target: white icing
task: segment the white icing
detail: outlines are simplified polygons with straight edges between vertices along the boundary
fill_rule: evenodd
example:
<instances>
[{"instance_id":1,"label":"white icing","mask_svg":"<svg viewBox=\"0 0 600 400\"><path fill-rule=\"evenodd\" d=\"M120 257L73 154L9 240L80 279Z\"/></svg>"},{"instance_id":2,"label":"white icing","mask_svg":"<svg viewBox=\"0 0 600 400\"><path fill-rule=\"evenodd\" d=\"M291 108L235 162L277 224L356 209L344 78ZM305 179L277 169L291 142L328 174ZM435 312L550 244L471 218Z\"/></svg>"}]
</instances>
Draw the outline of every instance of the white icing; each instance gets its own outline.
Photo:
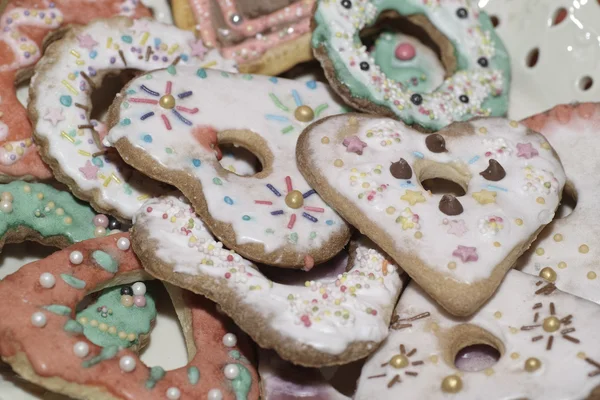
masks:
<instances>
[{"instance_id":1,"label":"white icing","mask_svg":"<svg viewBox=\"0 0 600 400\"><path fill-rule=\"evenodd\" d=\"M600 370L585 360L586 356L596 362L600 361L600 346L597 339L600 317L600 307L588 301L556 290L547 295L534 293L548 284L540 279L517 271L511 271L493 297L473 316L462 319L453 317L442 310L413 282L404 292L395 311L401 320L429 312L430 316L411 321L399 321L384 343L368 360L363 368L354 400L376 399L380 400L408 398L421 399L480 399L493 394L493 398L499 400L518 399L573 400L586 398L600 382L600 374L588 376ZM453 365L455 354L450 354L452 330L466 324L472 324L488 332L500 342L501 357L493 367L477 372L461 372ZM460 375L463 389L454 394L442 393L441 386L443 379L451 375ZM400 354L400 345L403 345L407 354L417 349L408 359L411 364L400 370L385 364L395 355ZM559 329L553 332L544 331L543 320L551 316L551 303L558 320L571 316L570 323L561 322ZM455 338L470 344L488 344L481 337L462 334ZM542 364L536 372L525 371L525 360L536 357ZM388 388L388 384L397 373L402 380ZM562 332L566 332L567 337L577 339L579 344L564 338ZM547 350L549 337L553 337L551 348ZM406 375L406 372L417 372L417 376ZM422 360L424 364L412 364ZM532 341L537 336L543 337Z\"/></svg>"},{"instance_id":2,"label":"white icing","mask_svg":"<svg viewBox=\"0 0 600 400\"><path fill-rule=\"evenodd\" d=\"M153 72L152 77L142 76L131 83L128 94L120 110L120 122L110 130L108 138L112 144L123 138L138 149L143 151L163 167L173 171L185 171L201 183L209 214L213 219L230 224L235 232L237 244L259 243L264 245L265 252L270 253L291 244L298 251L320 248L331 237L343 231L346 223L315 193L307 196L302 207L294 209L286 205L286 195L290 191L286 182L289 176L292 189L309 194L311 189L297 168L295 154L297 138L308 123L297 120L294 115L296 108L302 105L310 106L315 115L314 120L343 112L342 106L325 85L313 82L306 83L257 75L238 75L187 67L178 67L175 76L164 70ZM225 170L217 160L208 133L194 132L203 127L218 132L237 129L251 131L264 139L266 148L274 156L269 174L256 177L242 177ZM177 119L172 112L157 105L135 103L135 99L160 99L144 91L142 86L163 95L168 82L172 82L172 91L176 95L190 91L190 95L182 99L177 98L177 104L195 112L181 114L188 120L188 124ZM169 119L172 131L161 120L162 115ZM149 112L156 113L152 118L140 119ZM130 121L128 125L122 125L125 120Z\"/></svg>"},{"instance_id":3,"label":"white icing","mask_svg":"<svg viewBox=\"0 0 600 400\"><path fill-rule=\"evenodd\" d=\"M193 33L146 19L131 21L125 18L115 18L106 20L98 20L84 27L72 27L73 34L59 42L61 51L56 52L56 44L51 48L53 57L43 58L39 62L31 82L31 90L37 93L33 106L40 116L34 128L37 137L48 141L45 151L60 164L62 172L75 182L81 191L90 193L94 190L97 203L104 208L117 210L123 217L131 217L149 195L158 194L162 191L156 184L122 165L117 166L104 155L91 157L104 149L98 147L93 139L92 129L87 128L79 129L79 125L90 125L90 112L76 106L76 102L91 110L90 89L89 84L80 73L84 71L98 88L105 73L118 72L126 67L119 54L120 50L127 62L127 68L147 71L165 67L174 62L177 57L181 57L179 62L218 67L228 70L234 70L232 62L223 60L214 49L205 54L201 43L195 40ZM63 120L45 118L49 109L58 109L62 111ZM153 51L146 62L147 48Z\"/></svg>"},{"instance_id":4,"label":"white icing","mask_svg":"<svg viewBox=\"0 0 600 400\"><path fill-rule=\"evenodd\" d=\"M176 197L172 196L149 200L133 218L136 229L143 229L156 243L156 256L165 263L173 266L173 271L195 276L199 279L210 277L218 279L230 289L228 296L236 295L237 301L252 307L270 328L284 336L328 354L342 354L350 343L360 341L382 341L387 335L389 317L401 288L400 270L388 261L366 241L360 241L356 251L356 259L352 270L334 277L322 277L299 286L276 283L270 280L253 265L232 251L224 249L222 243L216 242L200 220L193 212L189 204Z\"/></svg>"}]
</instances>

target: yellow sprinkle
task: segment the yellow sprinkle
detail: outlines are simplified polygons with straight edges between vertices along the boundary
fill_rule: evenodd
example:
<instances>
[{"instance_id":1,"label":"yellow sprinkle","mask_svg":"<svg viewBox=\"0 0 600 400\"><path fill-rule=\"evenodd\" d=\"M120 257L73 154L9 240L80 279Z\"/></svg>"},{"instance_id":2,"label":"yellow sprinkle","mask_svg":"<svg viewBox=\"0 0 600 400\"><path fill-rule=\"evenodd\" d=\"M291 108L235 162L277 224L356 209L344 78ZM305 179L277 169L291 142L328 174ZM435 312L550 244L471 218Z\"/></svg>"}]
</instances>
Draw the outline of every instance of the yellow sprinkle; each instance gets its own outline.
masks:
<instances>
[{"instance_id":1,"label":"yellow sprinkle","mask_svg":"<svg viewBox=\"0 0 600 400\"><path fill-rule=\"evenodd\" d=\"M107 331L108 329L108 325L105 323L100 323L98 327L99 330L103 332Z\"/></svg>"},{"instance_id":2,"label":"yellow sprinkle","mask_svg":"<svg viewBox=\"0 0 600 400\"><path fill-rule=\"evenodd\" d=\"M495 243L494 241L493 245L496 247L500 247L501 245L501 243L496 241Z\"/></svg>"},{"instance_id":3,"label":"yellow sprinkle","mask_svg":"<svg viewBox=\"0 0 600 400\"><path fill-rule=\"evenodd\" d=\"M567 266L566 262L562 261L560 262L559 262L557 266L558 266L559 269L563 269L567 268Z\"/></svg>"},{"instance_id":4,"label":"yellow sprinkle","mask_svg":"<svg viewBox=\"0 0 600 400\"><path fill-rule=\"evenodd\" d=\"M144 32L140 41L140 45L144 46L147 41L149 37L149 33L148 32Z\"/></svg>"},{"instance_id":5,"label":"yellow sprinkle","mask_svg":"<svg viewBox=\"0 0 600 400\"><path fill-rule=\"evenodd\" d=\"M126 332L122 331L121 330L118 334L118 337L123 340L126 339L127 335Z\"/></svg>"},{"instance_id":6,"label":"yellow sprinkle","mask_svg":"<svg viewBox=\"0 0 600 400\"><path fill-rule=\"evenodd\" d=\"M386 208L386 213L391 215L392 214L396 211L394 207L391 206Z\"/></svg>"},{"instance_id":7,"label":"yellow sprinkle","mask_svg":"<svg viewBox=\"0 0 600 400\"><path fill-rule=\"evenodd\" d=\"M56 209L56 213L59 217L60 216L64 215L64 209L62 208L58 208Z\"/></svg>"},{"instance_id":8,"label":"yellow sprinkle","mask_svg":"<svg viewBox=\"0 0 600 400\"><path fill-rule=\"evenodd\" d=\"M535 251L536 254L540 256L544 254L545 252L543 248L537 248Z\"/></svg>"},{"instance_id":9,"label":"yellow sprinkle","mask_svg":"<svg viewBox=\"0 0 600 400\"><path fill-rule=\"evenodd\" d=\"M581 244L583 245L579 246L579 252L585 254L589 252L589 246L585 244Z\"/></svg>"},{"instance_id":10,"label":"yellow sprinkle","mask_svg":"<svg viewBox=\"0 0 600 400\"><path fill-rule=\"evenodd\" d=\"M83 325L86 325L88 321L88 318L86 317L81 317L77 320Z\"/></svg>"},{"instance_id":11,"label":"yellow sprinkle","mask_svg":"<svg viewBox=\"0 0 600 400\"><path fill-rule=\"evenodd\" d=\"M456 262L449 262L447 265L448 269L452 270L456 268Z\"/></svg>"},{"instance_id":12,"label":"yellow sprinkle","mask_svg":"<svg viewBox=\"0 0 600 400\"><path fill-rule=\"evenodd\" d=\"M327 144L330 143L330 139L326 136L325 136L321 139L321 143L323 144Z\"/></svg>"},{"instance_id":13,"label":"yellow sprinkle","mask_svg":"<svg viewBox=\"0 0 600 400\"><path fill-rule=\"evenodd\" d=\"M97 327L99 323L98 322L97 320L93 319L90 321L90 325L93 327Z\"/></svg>"},{"instance_id":14,"label":"yellow sprinkle","mask_svg":"<svg viewBox=\"0 0 600 400\"><path fill-rule=\"evenodd\" d=\"M430 327L433 332L437 332L439 329L439 325L437 323L433 322L434 323L431 323Z\"/></svg>"},{"instance_id":15,"label":"yellow sprinkle","mask_svg":"<svg viewBox=\"0 0 600 400\"><path fill-rule=\"evenodd\" d=\"M554 241L559 242L563 240L563 236L560 234L555 234L553 237Z\"/></svg>"},{"instance_id":16,"label":"yellow sprinkle","mask_svg":"<svg viewBox=\"0 0 600 400\"><path fill-rule=\"evenodd\" d=\"M38 199L42 200L44 198L44 194L42 193L37 193L37 195L36 195Z\"/></svg>"},{"instance_id":17,"label":"yellow sprinkle","mask_svg":"<svg viewBox=\"0 0 600 400\"><path fill-rule=\"evenodd\" d=\"M135 333L131 333L127 335L127 340L130 341L134 341L136 339L136 335Z\"/></svg>"},{"instance_id":18,"label":"yellow sprinkle","mask_svg":"<svg viewBox=\"0 0 600 400\"><path fill-rule=\"evenodd\" d=\"M143 201L149 198L150 196L146 194L142 195L141 195L137 197L138 202L139 201Z\"/></svg>"},{"instance_id":19,"label":"yellow sprinkle","mask_svg":"<svg viewBox=\"0 0 600 400\"><path fill-rule=\"evenodd\" d=\"M176 222L177 218L174 216L173 217L172 216L170 220L172 223Z\"/></svg>"},{"instance_id":20,"label":"yellow sprinkle","mask_svg":"<svg viewBox=\"0 0 600 400\"><path fill-rule=\"evenodd\" d=\"M418 232L415 232L414 237L417 239L421 239L423 235L420 231L416 231Z\"/></svg>"},{"instance_id":21,"label":"yellow sprinkle","mask_svg":"<svg viewBox=\"0 0 600 400\"><path fill-rule=\"evenodd\" d=\"M488 368L484 370L484 372L486 376L490 376L494 374L494 370L492 368Z\"/></svg>"},{"instance_id":22,"label":"yellow sprinkle","mask_svg":"<svg viewBox=\"0 0 600 400\"><path fill-rule=\"evenodd\" d=\"M66 139L70 141L72 143L74 143L74 139L65 132L63 131L61 131L61 136Z\"/></svg>"},{"instance_id":23,"label":"yellow sprinkle","mask_svg":"<svg viewBox=\"0 0 600 400\"><path fill-rule=\"evenodd\" d=\"M592 280L596 279L597 275L595 272L591 271L587 273L587 278L591 280Z\"/></svg>"},{"instance_id":24,"label":"yellow sprinkle","mask_svg":"<svg viewBox=\"0 0 600 400\"><path fill-rule=\"evenodd\" d=\"M518 122L517 122L513 120L514 121L510 121L510 126L514 128L517 128L518 126Z\"/></svg>"},{"instance_id":25,"label":"yellow sprinkle","mask_svg":"<svg viewBox=\"0 0 600 400\"><path fill-rule=\"evenodd\" d=\"M483 134L487 134L488 131L487 130L485 127L480 127L479 130L480 133Z\"/></svg>"},{"instance_id":26,"label":"yellow sprinkle","mask_svg":"<svg viewBox=\"0 0 600 400\"><path fill-rule=\"evenodd\" d=\"M542 197L538 197L537 199L536 197L536 202L540 204L545 204L545 199Z\"/></svg>"},{"instance_id":27,"label":"yellow sprinkle","mask_svg":"<svg viewBox=\"0 0 600 400\"><path fill-rule=\"evenodd\" d=\"M71 49L70 53L77 58L81 57L80 56L80 53L76 52L78 51L72 50Z\"/></svg>"},{"instance_id":28,"label":"yellow sprinkle","mask_svg":"<svg viewBox=\"0 0 600 400\"><path fill-rule=\"evenodd\" d=\"M545 142L541 144L541 147L546 150L549 150L551 148L548 142Z\"/></svg>"},{"instance_id":29,"label":"yellow sprinkle","mask_svg":"<svg viewBox=\"0 0 600 400\"><path fill-rule=\"evenodd\" d=\"M518 359L520 357L519 353L515 352L511 353L511 358L514 359Z\"/></svg>"},{"instance_id":30,"label":"yellow sprinkle","mask_svg":"<svg viewBox=\"0 0 600 400\"><path fill-rule=\"evenodd\" d=\"M65 80L62 80L61 82L69 91L75 95L78 95L78 91L73 88L70 83Z\"/></svg>"},{"instance_id":31,"label":"yellow sprinkle","mask_svg":"<svg viewBox=\"0 0 600 400\"><path fill-rule=\"evenodd\" d=\"M85 61L81 60L77 60L76 63L76 64L80 66L85 65Z\"/></svg>"},{"instance_id":32,"label":"yellow sprinkle","mask_svg":"<svg viewBox=\"0 0 600 400\"><path fill-rule=\"evenodd\" d=\"M78 152L79 154L87 157L91 157L91 153L87 152L83 150L78 150Z\"/></svg>"},{"instance_id":33,"label":"yellow sprinkle","mask_svg":"<svg viewBox=\"0 0 600 400\"><path fill-rule=\"evenodd\" d=\"M55 203L52 201L48 202L48 203L46 207L49 209L53 209L55 207Z\"/></svg>"},{"instance_id":34,"label":"yellow sprinkle","mask_svg":"<svg viewBox=\"0 0 600 400\"><path fill-rule=\"evenodd\" d=\"M577 357L581 359L585 359L587 357L585 352L578 352L577 355Z\"/></svg>"},{"instance_id":35,"label":"yellow sprinkle","mask_svg":"<svg viewBox=\"0 0 600 400\"><path fill-rule=\"evenodd\" d=\"M118 184L122 183L121 182L119 178L113 173L112 172L111 176L114 181Z\"/></svg>"},{"instance_id":36,"label":"yellow sprinkle","mask_svg":"<svg viewBox=\"0 0 600 400\"><path fill-rule=\"evenodd\" d=\"M436 355L433 355L429 357L429 359L432 363L437 364L439 359L440 358Z\"/></svg>"},{"instance_id":37,"label":"yellow sprinkle","mask_svg":"<svg viewBox=\"0 0 600 400\"><path fill-rule=\"evenodd\" d=\"M363 188L369 188L370 186L370 184L366 182L365 181L362 185Z\"/></svg>"},{"instance_id":38,"label":"yellow sprinkle","mask_svg":"<svg viewBox=\"0 0 600 400\"><path fill-rule=\"evenodd\" d=\"M110 183L112 179L110 178L112 177L108 177L108 179L107 177L103 183L103 186L105 187L109 187L108 186Z\"/></svg>"},{"instance_id":39,"label":"yellow sprinkle","mask_svg":"<svg viewBox=\"0 0 600 400\"><path fill-rule=\"evenodd\" d=\"M68 216L63 219L65 220L63 220L66 225L71 225L73 221L71 217Z\"/></svg>"},{"instance_id":40,"label":"yellow sprinkle","mask_svg":"<svg viewBox=\"0 0 600 400\"><path fill-rule=\"evenodd\" d=\"M24 153L24 151L22 147L17 147L15 151L16 151L17 155L22 156Z\"/></svg>"},{"instance_id":41,"label":"yellow sprinkle","mask_svg":"<svg viewBox=\"0 0 600 400\"><path fill-rule=\"evenodd\" d=\"M114 326L110 326L108 329L108 333L114 335L117 333L116 327Z\"/></svg>"},{"instance_id":42,"label":"yellow sprinkle","mask_svg":"<svg viewBox=\"0 0 600 400\"><path fill-rule=\"evenodd\" d=\"M174 44L173 47L172 45L168 52L169 55L173 54L179 47L179 45L178 44Z\"/></svg>"},{"instance_id":43,"label":"yellow sprinkle","mask_svg":"<svg viewBox=\"0 0 600 400\"><path fill-rule=\"evenodd\" d=\"M110 48L112 44L112 39L113 41L112 37L110 37L107 39L107 43L106 47L109 48Z\"/></svg>"},{"instance_id":44,"label":"yellow sprinkle","mask_svg":"<svg viewBox=\"0 0 600 400\"><path fill-rule=\"evenodd\" d=\"M216 61L212 61L210 62L205 64L200 67L205 68L210 68L218 64L217 63Z\"/></svg>"},{"instance_id":45,"label":"yellow sprinkle","mask_svg":"<svg viewBox=\"0 0 600 400\"><path fill-rule=\"evenodd\" d=\"M500 319L502 317L502 313L498 311L494 313L494 317L498 319Z\"/></svg>"},{"instance_id":46,"label":"yellow sprinkle","mask_svg":"<svg viewBox=\"0 0 600 400\"><path fill-rule=\"evenodd\" d=\"M344 164L344 162L340 159L336 159L334 162L334 166L338 167L342 167Z\"/></svg>"},{"instance_id":47,"label":"yellow sprinkle","mask_svg":"<svg viewBox=\"0 0 600 400\"><path fill-rule=\"evenodd\" d=\"M23 188L23 191L26 193L30 193L31 191L31 187L29 185L25 185Z\"/></svg>"}]
</instances>

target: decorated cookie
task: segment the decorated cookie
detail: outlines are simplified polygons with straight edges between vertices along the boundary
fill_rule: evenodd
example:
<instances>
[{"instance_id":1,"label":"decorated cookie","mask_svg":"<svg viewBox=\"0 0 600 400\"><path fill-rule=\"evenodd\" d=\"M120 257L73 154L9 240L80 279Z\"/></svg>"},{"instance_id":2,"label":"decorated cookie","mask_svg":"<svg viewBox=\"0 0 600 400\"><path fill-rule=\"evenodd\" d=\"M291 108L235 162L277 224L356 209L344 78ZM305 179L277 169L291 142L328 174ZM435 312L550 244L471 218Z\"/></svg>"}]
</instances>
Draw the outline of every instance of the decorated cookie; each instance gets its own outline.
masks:
<instances>
[{"instance_id":1,"label":"decorated cookie","mask_svg":"<svg viewBox=\"0 0 600 400\"><path fill-rule=\"evenodd\" d=\"M7 6L0 16L0 183L18 179L48 179L52 177L51 171L42 161L32 140L32 132L26 111L17 98L15 85L31 77L31 69L41 56L41 45L44 38L48 33L66 24L75 23L84 24L96 18L123 15L133 17L149 16L149 10L136 0L101 0L82 2L71 0L12 0Z\"/></svg>"},{"instance_id":2,"label":"decorated cookie","mask_svg":"<svg viewBox=\"0 0 600 400\"><path fill-rule=\"evenodd\" d=\"M200 40L196 40L192 33L146 19L133 21L128 18L117 18L105 20L97 20L86 26L77 26L61 32L51 39L44 56L37 65L30 89L29 114L34 126L34 136L39 143L42 157L50 165L58 180L68 185L76 196L91 203L97 209L127 221L148 197L164 191L160 186L125 165L114 152L107 151L97 140L94 121L90 120L92 104L91 97L94 90L101 85L103 78L109 74L119 73L126 69L151 70L172 65L170 72L178 62L217 67L231 70L233 66L224 60L214 51L208 51ZM179 109L178 116L190 115L193 111ZM147 101L136 105L132 101L132 107L147 106ZM126 128L127 121L121 121Z\"/></svg>"},{"instance_id":3,"label":"decorated cookie","mask_svg":"<svg viewBox=\"0 0 600 400\"><path fill-rule=\"evenodd\" d=\"M89 206L82 203L76 199L68 192L58 190L46 184L16 181L6 184L0 184L0 248L6 243L17 243L28 240L36 241L42 244L62 248L66 247L76 242L96 237L106 236L110 230L109 225L109 218L104 215L95 213Z\"/></svg>"},{"instance_id":4,"label":"decorated cookie","mask_svg":"<svg viewBox=\"0 0 600 400\"><path fill-rule=\"evenodd\" d=\"M524 272L540 276L556 285L560 289L600 304L600 267L597 262L600 255L600 228L595 194L600 184L600 180L595 175L596 167L600 167L595 150L600 144L598 129L600 125L600 108L598 104L587 103L578 105L562 105L523 121L525 125L544 134L559 155L568 179L565 189L578 203L572 213L563 218L556 219L544 229L527 254L520 259L517 265Z\"/></svg>"},{"instance_id":5,"label":"decorated cookie","mask_svg":"<svg viewBox=\"0 0 600 400\"><path fill-rule=\"evenodd\" d=\"M200 393L208 399L258 399L258 386L255 371L247 359L251 356L245 336L233 334L228 327L226 318L215 311L215 306L202 297L189 294L174 295L174 303L179 315L187 342L191 361L186 366L167 372L159 366L148 368L131 349L123 349L116 343L101 347L87 340L84 334L93 323L91 318L80 314L76 318L75 309L88 293L116 284L136 282L147 277L131 248L128 233L85 241L53 254L47 258L27 265L0 282L0 356L22 377L47 389L79 399L188 399L196 399ZM126 325L131 331L121 331L103 320L104 309L98 305L102 309L97 317L98 329L105 323L109 336L133 342L138 331L129 320ZM145 289L138 282L131 286L134 304L130 307L143 307L135 298ZM128 295L122 295L119 303L129 304ZM116 315L116 306L110 308ZM110 314L107 306L107 322Z\"/></svg>"},{"instance_id":6,"label":"decorated cookie","mask_svg":"<svg viewBox=\"0 0 600 400\"><path fill-rule=\"evenodd\" d=\"M600 308L596 304L558 290L550 283L518 271L510 271L493 297L475 314L468 318L456 318L443 311L413 281L401 296L391 328L392 332L386 341L368 360L363 368L354 400L377 399L422 398L435 399L481 399L483 393L493 393L493 399L561 399L568 400L597 398L597 388L600 384L600 350L597 339ZM495 348L501 354L495 365L476 372L461 371L455 365L455 359L461 350L472 345L486 345Z\"/></svg>"},{"instance_id":7,"label":"decorated cookie","mask_svg":"<svg viewBox=\"0 0 600 400\"><path fill-rule=\"evenodd\" d=\"M472 0L460 0L451 2L412 0L319 0L315 14L312 44L316 57L320 60L331 85L349 104L363 111L398 118L409 124L415 124L429 130L438 130L454 121L463 121L479 116L502 116L507 112L510 77L510 64L506 50L494 31L489 17ZM412 23L421 27L440 50L442 63L448 76L439 86L418 85L406 84L405 78L413 73L415 64L407 64L401 60L409 58L415 50L414 44L401 47L379 43L375 53L369 53L359 37L361 30L374 24L383 12L392 12L407 17ZM426 60L431 57L425 56L417 69L428 69ZM431 66L434 76L440 63L431 59ZM396 70L396 65L407 70L402 74Z\"/></svg>"},{"instance_id":8,"label":"decorated cookie","mask_svg":"<svg viewBox=\"0 0 600 400\"><path fill-rule=\"evenodd\" d=\"M398 268L367 242L360 242L355 247L349 269L332 274L324 274L329 265L324 265L309 272L293 271L302 282L298 284L274 282L254 266L234 252L223 248L222 243L215 241L188 204L174 196L148 201L136 215L133 230L133 245L146 270L158 278L204 295L218 303L227 314L262 347L275 349L282 358L303 366L317 366L341 364L365 357L387 336L390 315L402 285Z\"/></svg>"},{"instance_id":9,"label":"decorated cookie","mask_svg":"<svg viewBox=\"0 0 600 400\"><path fill-rule=\"evenodd\" d=\"M173 11L176 24L183 29L198 30L203 41L210 47L217 47L225 58L236 60L241 72L274 75L282 73L297 64L313 58L310 43L310 19L315 0L219 0L215 1L205 0L173 0Z\"/></svg>"},{"instance_id":10,"label":"decorated cookie","mask_svg":"<svg viewBox=\"0 0 600 400\"><path fill-rule=\"evenodd\" d=\"M310 126L299 138L297 151L298 165L308 182L347 220L368 236L393 258L434 298L451 313L460 316L471 315L492 295L508 270L534 239L543 226L551 221L560 199L565 177L560 161L545 138L516 122L498 118L480 119L465 123L456 123L435 134L422 134L397 121L358 114L347 114L326 119ZM422 182L434 178L445 179L456 183L465 191L464 195L434 194L424 189Z\"/></svg>"},{"instance_id":11,"label":"decorated cookie","mask_svg":"<svg viewBox=\"0 0 600 400\"><path fill-rule=\"evenodd\" d=\"M110 130L108 139L130 165L151 177L179 188L191 201L196 211L214 234L229 248L250 259L271 265L308 269L331 258L341 250L350 237L350 227L316 193L305 181L295 165L295 149L298 136L308 124L326 116L343 112L342 107L324 85L312 81L305 83L264 76L229 74L225 72L187 67L177 67L140 76L131 82L110 109ZM236 144L255 154L262 164L262 172L252 176L240 176L224 168L219 162L220 154L219 143Z\"/></svg>"}]
</instances>

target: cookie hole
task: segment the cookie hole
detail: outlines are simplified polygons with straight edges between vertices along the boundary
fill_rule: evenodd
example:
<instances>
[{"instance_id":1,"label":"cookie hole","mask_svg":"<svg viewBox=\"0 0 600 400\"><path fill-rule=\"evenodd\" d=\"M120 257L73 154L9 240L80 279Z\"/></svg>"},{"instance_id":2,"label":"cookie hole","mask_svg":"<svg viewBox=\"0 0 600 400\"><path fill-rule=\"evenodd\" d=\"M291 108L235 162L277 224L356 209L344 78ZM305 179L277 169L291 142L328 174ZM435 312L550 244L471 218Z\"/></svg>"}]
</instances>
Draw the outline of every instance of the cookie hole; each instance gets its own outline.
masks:
<instances>
[{"instance_id":1,"label":"cookie hole","mask_svg":"<svg viewBox=\"0 0 600 400\"><path fill-rule=\"evenodd\" d=\"M229 143L225 143L218 145L222 153L222 158L219 163L226 169L240 176L251 176L257 174L263 170L261 162L256 155L244 147Z\"/></svg>"},{"instance_id":2,"label":"cookie hole","mask_svg":"<svg viewBox=\"0 0 600 400\"><path fill-rule=\"evenodd\" d=\"M118 74L107 74L102 80L101 85L92 92L91 97L92 109L90 115L90 119L94 119L100 121L105 121L108 110L117 95L123 88L135 75L137 71L131 70L125 70Z\"/></svg>"},{"instance_id":3,"label":"cookie hole","mask_svg":"<svg viewBox=\"0 0 600 400\"><path fill-rule=\"evenodd\" d=\"M458 352L453 363L459 370L467 372L478 372L490 368L497 363L501 355L499 351L493 346L485 344L475 344L463 348Z\"/></svg>"},{"instance_id":4,"label":"cookie hole","mask_svg":"<svg viewBox=\"0 0 600 400\"><path fill-rule=\"evenodd\" d=\"M571 214L575 209L577 205L577 198L575 190L570 186L572 185L567 184L563 191L561 202L555 214L555 218L565 218Z\"/></svg>"},{"instance_id":5,"label":"cookie hole","mask_svg":"<svg viewBox=\"0 0 600 400\"><path fill-rule=\"evenodd\" d=\"M457 197L464 196L466 193L465 189L457 183L450 180L445 179L441 178L431 178L431 179L422 180L421 184L424 189L430 192L435 195L451 194Z\"/></svg>"},{"instance_id":6,"label":"cookie hole","mask_svg":"<svg viewBox=\"0 0 600 400\"><path fill-rule=\"evenodd\" d=\"M497 15L494 15L490 16L490 19L494 28L497 28L499 26L500 22L500 20L498 16Z\"/></svg>"},{"instance_id":7,"label":"cookie hole","mask_svg":"<svg viewBox=\"0 0 600 400\"><path fill-rule=\"evenodd\" d=\"M587 91L592 88L593 84L594 83L592 78L589 76L584 76L579 80L578 85L581 91Z\"/></svg>"},{"instance_id":8,"label":"cookie hole","mask_svg":"<svg viewBox=\"0 0 600 400\"><path fill-rule=\"evenodd\" d=\"M533 68L538 62L540 53L539 48L536 47L529 51L529 52L526 57L526 64L529 68Z\"/></svg>"},{"instance_id":9,"label":"cookie hole","mask_svg":"<svg viewBox=\"0 0 600 400\"><path fill-rule=\"evenodd\" d=\"M556 10L555 11L550 21L550 26L556 26L563 22L566 18L567 16L567 12L566 8L562 7L561 7Z\"/></svg>"}]
</instances>

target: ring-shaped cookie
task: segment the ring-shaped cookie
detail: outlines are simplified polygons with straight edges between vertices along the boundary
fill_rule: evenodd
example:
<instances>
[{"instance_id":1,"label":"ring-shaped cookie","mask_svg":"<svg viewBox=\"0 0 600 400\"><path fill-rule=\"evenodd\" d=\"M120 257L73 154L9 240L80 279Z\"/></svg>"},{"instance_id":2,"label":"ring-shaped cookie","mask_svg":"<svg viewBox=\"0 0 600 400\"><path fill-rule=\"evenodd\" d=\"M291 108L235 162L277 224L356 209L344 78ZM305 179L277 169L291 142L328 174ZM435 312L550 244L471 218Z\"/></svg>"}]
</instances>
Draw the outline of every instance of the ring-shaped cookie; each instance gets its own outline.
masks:
<instances>
[{"instance_id":1,"label":"ring-shaped cookie","mask_svg":"<svg viewBox=\"0 0 600 400\"><path fill-rule=\"evenodd\" d=\"M190 362L185 366L168 372L158 366L150 368L143 364L135 353L128 349L120 349L115 345L101 348L86 340L82 335L83 326L74 319L76 307L87 294L109 286L134 282L148 278L130 247L129 233L85 241L53 254L47 258L27 265L0 282L2 297L0 304L0 356L18 373L26 379L50 390L81 399L123 399L128 398L160 400L197 399L200 393L210 399L258 398L258 385L255 371L246 358L250 356L248 343L240 336L228 334L225 320L207 300L198 296L175 296L174 304L182 317L182 325L189 348ZM209 347L210 353L202 351L202 347ZM51 273L53 280L43 278Z\"/></svg>"},{"instance_id":2,"label":"ring-shaped cookie","mask_svg":"<svg viewBox=\"0 0 600 400\"><path fill-rule=\"evenodd\" d=\"M314 26L312 44L316 57L321 61L330 84L349 104L363 111L398 118L409 124L415 124L430 130L438 130L454 121L463 121L479 116L504 116L507 110L510 79L510 64L506 50L493 28L489 17L470 0L447 1L397 0L330 0L318 2L313 21ZM441 55L449 75L441 86L429 93L419 93L387 77L361 42L359 35L362 29L375 23L380 14L391 10L410 19L438 41L450 41L441 47ZM388 57L396 57L392 52Z\"/></svg>"},{"instance_id":3,"label":"ring-shaped cookie","mask_svg":"<svg viewBox=\"0 0 600 400\"><path fill-rule=\"evenodd\" d=\"M178 63L188 63L232 69L232 65L221 58L215 50L209 51L192 33L148 19L132 20L122 17L98 20L86 26L74 26L47 40L57 39L46 48L44 57L37 64L30 88L29 114L34 127L34 135L42 156L52 169L57 179L66 184L76 196L91 203L96 209L124 220L129 220L133 214L149 196L161 193L161 186L126 166L114 153L109 152L96 140L93 123L90 119L92 105L91 96L106 75L119 73L126 69L149 71ZM192 111L180 110L182 117Z\"/></svg>"},{"instance_id":4,"label":"ring-shaped cookie","mask_svg":"<svg viewBox=\"0 0 600 400\"><path fill-rule=\"evenodd\" d=\"M343 108L326 86L312 81L305 83L272 77L244 75L187 67L178 67L171 70L155 71L132 80L110 110L108 139L131 166L153 178L174 185L183 192L210 229L227 247L252 260L275 266L309 268L335 256L349 240L350 228L308 185L299 171L295 161L296 141L301 131L311 122L326 116L343 112ZM253 176L240 176L222 167L219 161L218 143L232 143L246 148L256 155L262 164L262 171ZM174 100L172 104L161 104L167 97Z\"/></svg>"}]
</instances>

